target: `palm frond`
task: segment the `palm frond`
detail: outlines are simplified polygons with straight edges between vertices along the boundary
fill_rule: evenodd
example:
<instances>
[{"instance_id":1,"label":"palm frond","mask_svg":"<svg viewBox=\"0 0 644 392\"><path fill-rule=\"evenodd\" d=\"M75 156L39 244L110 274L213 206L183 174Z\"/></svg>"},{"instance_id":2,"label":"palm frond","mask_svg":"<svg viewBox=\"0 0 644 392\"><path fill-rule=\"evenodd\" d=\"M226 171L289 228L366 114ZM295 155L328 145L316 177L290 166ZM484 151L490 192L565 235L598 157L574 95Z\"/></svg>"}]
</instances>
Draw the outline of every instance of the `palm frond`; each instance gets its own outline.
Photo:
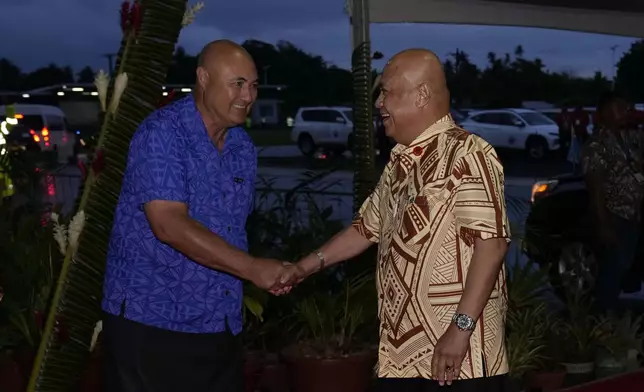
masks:
<instances>
[{"instance_id":1,"label":"palm frond","mask_svg":"<svg viewBox=\"0 0 644 392\"><path fill-rule=\"evenodd\" d=\"M142 24L136 37L123 41L118 62L119 73L126 72L129 80L128 86L122 95L116 116L106 116L97 147L105 151L106 166L95 182L88 180L78 209L85 211L87 218L75 255L68 252L62 268L27 391L69 391L77 383L88 355L95 324L101 318L100 303L103 276L107 252L108 240L113 221L113 214L120 191L130 140L137 127L155 108L161 96L162 89L181 27L181 23L187 4L187 0L140 0L143 11Z\"/></svg>"}]
</instances>

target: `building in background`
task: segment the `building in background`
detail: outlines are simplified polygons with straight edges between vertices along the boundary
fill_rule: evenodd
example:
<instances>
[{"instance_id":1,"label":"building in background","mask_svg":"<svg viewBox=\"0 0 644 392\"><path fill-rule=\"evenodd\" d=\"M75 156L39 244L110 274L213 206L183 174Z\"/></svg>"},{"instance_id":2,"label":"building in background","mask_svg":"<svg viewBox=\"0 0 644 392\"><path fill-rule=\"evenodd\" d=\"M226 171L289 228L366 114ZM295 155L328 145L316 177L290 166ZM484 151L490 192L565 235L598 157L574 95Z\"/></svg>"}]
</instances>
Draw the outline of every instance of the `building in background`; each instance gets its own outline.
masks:
<instances>
[{"instance_id":1,"label":"building in background","mask_svg":"<svg viewBox=\"0 0 644 392\"><path fill-rule=\"evenodd\" d=\"M0 104L24 103L53 105L61 108L65 114L70 128L84 134L93 134L99 130L99 121L100 107L95 86L90 83L75 83L54 85L23 92L16 92L6 91L0 92ZM286 122L286 116L281 113L282 100L280 95L287 86L277 85L259 85L259 96L251 112L251 118L253 126L261 126L261 124L271 127L282 125ZM172 96L173 99L178 99L192 92L192 86L184 85L168 85L163 87L163 91L159 98L160 103L164 97Z\"/></svg>"}]
</instances>

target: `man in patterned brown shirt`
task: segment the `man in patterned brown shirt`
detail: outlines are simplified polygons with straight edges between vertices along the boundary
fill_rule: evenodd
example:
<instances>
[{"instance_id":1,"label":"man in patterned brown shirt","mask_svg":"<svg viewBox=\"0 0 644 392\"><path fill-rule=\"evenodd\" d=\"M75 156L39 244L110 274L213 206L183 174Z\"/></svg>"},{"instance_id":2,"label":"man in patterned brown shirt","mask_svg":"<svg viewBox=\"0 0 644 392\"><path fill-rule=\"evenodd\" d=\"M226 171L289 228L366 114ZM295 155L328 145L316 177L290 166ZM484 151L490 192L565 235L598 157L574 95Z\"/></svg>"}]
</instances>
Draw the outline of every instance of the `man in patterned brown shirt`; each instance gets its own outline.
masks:
<instances>
[{"instance_id":1,"label":"man in patterned brown shirt","mask_svg":"<svg viewBox=\"0 0 644 392\"><path fill-rule=\"evenodd\" d=\"M483 140L459 128L450 117L450 98L440 61L432 52L417 49L401 52L389 61L382 76L381 93L376 104L383 117L387 135L398 142L377 186L362 206L352 225L338 234L317 251L301 260L298 266L304 276L357 255L374 243L378 244L377 286L379 295L380 339L377 371L382 391L430 391L451 383L450 391L502 391L508 367L504 338L504 322L507 297L503 259L507 249L509 230L504 200L503 169L493 148Z\"/></svg>"},{"instance_id":2,"label":"man in patterned brown shirt","mask_svg":"<svg viewBox=\"0 0 644 392\"><path fill-rule=\"evenodd\" d=\"M632 264L636 253L640 232L641 207L644 196L643 152L644 148L643 132L629 124L627 102L616 94L610 93L603 96L598 106L599 128L582 151L582 164L590 198L590 205L597 242L598 270L596 289L597 304L601 310L615 310L621 290L621 284ZM638 276L637 281L641 284Z\"/></svg>"}]
</instances>

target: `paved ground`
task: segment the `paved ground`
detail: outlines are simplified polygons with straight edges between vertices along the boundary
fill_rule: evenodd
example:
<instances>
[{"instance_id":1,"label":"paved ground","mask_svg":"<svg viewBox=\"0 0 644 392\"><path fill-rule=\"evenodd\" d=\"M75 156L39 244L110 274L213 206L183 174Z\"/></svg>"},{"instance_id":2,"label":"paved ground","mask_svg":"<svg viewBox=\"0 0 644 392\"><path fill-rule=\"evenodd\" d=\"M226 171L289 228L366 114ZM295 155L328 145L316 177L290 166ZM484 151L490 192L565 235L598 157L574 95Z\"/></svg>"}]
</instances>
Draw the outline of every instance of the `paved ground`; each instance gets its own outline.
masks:
<instances>
[{"instance_id":1,"label":"paved ground","mask_svg":"<svg viewBox=\"0 0 644 392\"><path fill-rule=\"evenodd\" d=\"M278 166L299 167L313 169L329 168L334 167L341 170L352 171L353 165L351 153L345 152L342 157L336 158L327 158L325 162L319 159L305 158L296 146L292 145L281 145L277 146L258 147L258 154L261 164L268 166ZM571 165L565 160L561 154L557 155L554 154L544 161L532 161L521 152L511 151L499 151L500 157L504 163L505 175L508 177L518 177L536 179L546 178L571 171Z\"/></svg>"}]
</instances>

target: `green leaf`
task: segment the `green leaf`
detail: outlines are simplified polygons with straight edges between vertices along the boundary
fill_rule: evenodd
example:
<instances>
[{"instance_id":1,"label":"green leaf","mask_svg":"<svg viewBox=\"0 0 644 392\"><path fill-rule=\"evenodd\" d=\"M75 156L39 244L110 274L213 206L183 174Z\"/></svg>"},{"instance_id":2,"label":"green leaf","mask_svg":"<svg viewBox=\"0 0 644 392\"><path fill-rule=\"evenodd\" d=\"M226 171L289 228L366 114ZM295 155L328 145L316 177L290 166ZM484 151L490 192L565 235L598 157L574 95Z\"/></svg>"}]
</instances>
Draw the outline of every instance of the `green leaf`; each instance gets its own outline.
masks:
<instances>
[{"instance_id":1,"label":"green leaf","mask_svg":"<svg viewBox=\"0 0 644 392\"><path fill-rule=\"evenodd\" d=\"M113 222L113 215L120 190L122 177L125 169L129 143L138 126L155 108L160 98L166 75L181 28L181 23L188 0L141 0L143 15L141 27L136 37L122 40L117 61L118 73L125 72L128 76L128 85L121 98L117 113L113 116L105 116L97 146L105 151L106 165L96 182L87 180L78 209L83 210L87 218L74 258L69 253L64 261L56 288L27 391L66 392L75 388L84 369L95 324L101 319L100 299L109 238ZM58 320L68 332L69 338L66 342L59 341L56 326ZM118 7L115 7L113 17L117 21Z\"/></svg>"}]
</instances>

